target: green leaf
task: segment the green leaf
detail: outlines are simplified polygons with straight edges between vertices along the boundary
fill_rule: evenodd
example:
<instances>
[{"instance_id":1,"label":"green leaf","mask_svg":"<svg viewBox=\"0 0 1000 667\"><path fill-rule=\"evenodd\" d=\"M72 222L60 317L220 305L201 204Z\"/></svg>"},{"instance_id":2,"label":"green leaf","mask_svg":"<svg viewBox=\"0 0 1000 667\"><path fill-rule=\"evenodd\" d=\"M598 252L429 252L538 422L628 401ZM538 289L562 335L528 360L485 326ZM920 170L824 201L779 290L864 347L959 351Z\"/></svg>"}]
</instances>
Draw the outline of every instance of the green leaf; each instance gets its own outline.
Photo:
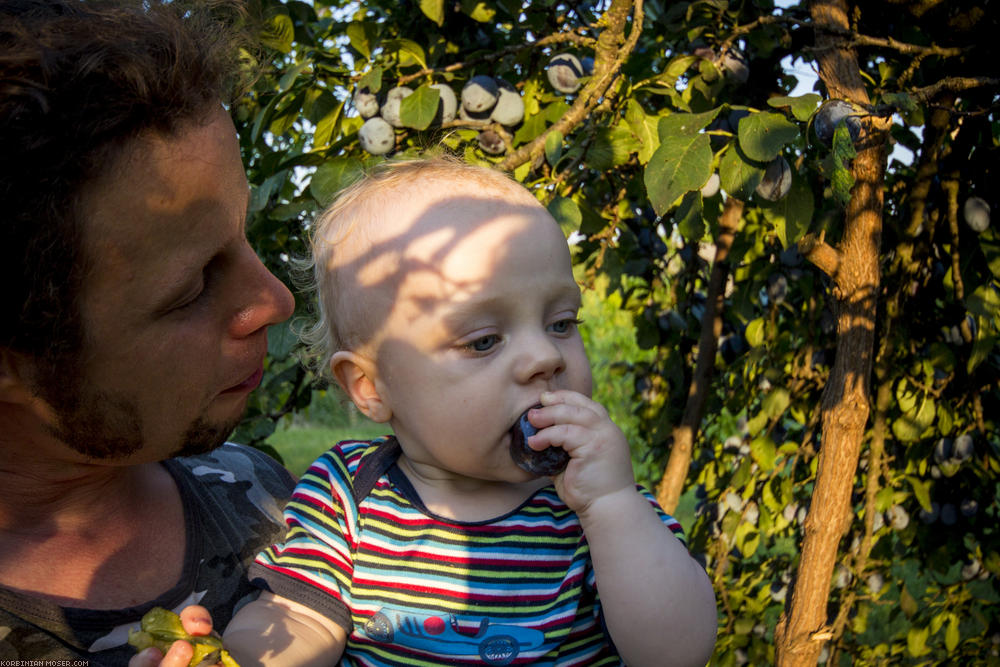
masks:
<instances>
[{"instance_id":1,"label":"green leaf","mask_svg":"<svg viewBox=\"0 0 1000 667\"><path fill-rule=\"evenodd\" d=\"M357 85L358 89L366 89L371 92L376 93L381 90L383 71L381 67L375 66L360 78Z\"/></svg>"},{"instance_id":2,"label":"green leaf","mask_svg":"<svg viewBox=\"0 0 1000 667\"><path fill-rule=\"evenodd\" d=\"M960 641L959 620L957 616L953 613L948 613L948 624L945 633L945 644L946 648L949 652L953 652L957 647Z\"/></svg>"},{"instance_id":3,"label":"green leaf","mask_svg":"<svg viewBox=\"0 0 1000 667\"><path fill-rule=\"evenodd\" d=\"M850 170L851 161L856 157L856 151L846 123L842 122L835 127L832 145L833 170L830 177L834 199L842 206L846 206L850 201L851 193L855 180Z\"/></svg>"},{"instance_id":4,"label":"green leaf","mask_svg":"<svg viewBox=\"0 0 1000 667\"><path fill-rule=\"evenodd\" d=\"M809 229L815 208L812 190L799 174L792 171L792 184L788 194L784 197L775 202L762 201L762 208L765 218L773 225L783 247L787 248L798 242Z\"/></svg>"},{"instance_id":5,"label":"green leaf","mask_svg":"<svg viewBox=\"0 0 1000 667\"><path fill-rule=\"evenodd\" d=\"M739 122L738 135L740 145L746 156L753 160L761 162L768 162L777 157L785 146L795 140L799 135L799 126L789 121L782 114L767 112L758 112L744 118Z\"/></svg>"},{"instance_id":6,"label":"green leaf","mask_svg":"<svg viewBox=\"0 0 1000 667\"><path fill-rule=\"evenodd\" d=\"M763 318L756 318L747 324L745 331L745 336L749 345L752 347L758 347L763 343L764 337L764 322Z\"/></svg>"},{"instance_id":7,"label":"green leaf","mask_svg":"<svg viewBox=\"0 0 1000 667\"><path fill-rule=\"evenodd\" d=\"M404 126L420 130L426 129L434 119L438 109L440 98L440 91L427 85L421 85L410 95L402 99L400 106L400 120Z\"/></svg>"},{"instance_id":8,"label":"green leaf","mask_svg":"<svg viewBox=\"0 0 1000 667\"><path fill-rule=\"evenodd\" d=\"M675 223L678 231L685 240L691 243L697 243L705 234L705 225L703 217L703 204L701 193L697 191L692 191L685 194L675 216Z\"/></svg>"},{"instance_id":9,"label":"green leaf","mask_svg":"<svg viewBox=\"0 0 1000 667\"><path fill-rule=\"evenodd\" d=\"M418 43L408 39L399 38L383 41L383 46L387 52L396 54L400 67L405 67L417 65L422 68L426 68L426 58L424 50Z\"/></svg>"},{"instance_id":10,"label":"green leaf","mask_svg":"<svg viewBox=\"0 0 1000 667\"><path fill-rule=\"evenodd\" d=\"M444 0L420 0L420 9L429 19L439 26L443 25L444 17Z\"/></svg>"},{"instance_id":11,"label":"green leaf","mask_svg":"<svg viewBox=\"0 0 1000 667\"><path fill-rule=\"evenodd\" d=\"M783 387L774 387L763 399L761 405L762 409L771 419L775 419L783 413L790 403L790 394L788 390Z\"/></svg>"},{"instance_id":12,"label":"green leaf","mask_svg":"<svg viewBox=\"0 0 1000 667\"><path fill-rule=\"evenodd\" d=\"M341 156L330 160L321 165L314 173L309 185L309 190L314 199L322 206L327 206L341 190L355 181L363 172L363 163L357 158Z\"/></svg>"},{"instance_id":13,"label":"green leaf","mask_svg":"<svg viewBox=\"0 0 1000 667\"><path fill-rule=\"evenodd\" d=\"M264 26L259 35L260 41L266 46L285 54L290 53L294 39L294 25L291 17L286 14L276 14L265 21Z\"/></svg>"},{"instance_id":14,"label":"green leaf","mask_svg":"<svg viewBox=\"0 0 1000 667\"><path fill-rule=\"evenodd\" d=\"M644 171L644 180L649 198L657 214L662 215L669 210L676 200L689 191L698 190L711 174L712 152L708 135L702 134L670 136L664 139L650 160Z\"/></svg>"},{"instance_id":15,"label":"green leaf","mask_svg":"<svg viewBox=\"0 0 1000 667\"><path fill-rule=\"evenodd\" d=\"M639 146L638 151L639 162L646 165L660 144L657 128L659 118L655 116L647 115L637 101L630 99L626 109L626 122Z\"/></svg>"},{"instance_id":16,"label":"green leaf","mask_svg":"<svg viewBox=\"0 0 1000 667\"><path fill-rule=\"evenodd\" d=\"M563 135L559 130L554 130L546 136L544 147L546 159L549 164L554 167L562 155L562 149Z\"/></svg>"},{"instance_id":17,"label":"green leaf","mask_svg":"<svg viewBox=\"0 0 1000 667\"><path fill-rule=\"evenodd\" d=\"M738 151L731 148L724 153L719 163L720 184L722 189L731 196L744 200L751 196L763 177L764 169L747 161Z\"/></svg>"},{"instance_id":18,"label":"green leaf","mask_svg":"<svg viewBox=\"0 0 1000 667\"><path fill-rule=\"evenodd\" d=\"M911 656L915 657L919 657L924 655L931 650L926 646L926 642L929 636L929 628L911 628L907 634L907 647Z\"/></svg>"},{"instance_id":19,"label":"green leaf","mask_svg":"<svg viewBox=\"0 0 1000 667\"><path fill-rule=\"evenodd\" d=\"M546 207L549 212L559 223L564 232L568 234L579 229L582 221L582 214L578 205L571 199L563 197L555 197Z\"/></svg>"},{"instance_id":20,"label":"green leaf","mask_svg":"<svg viewBox=\"0 0 1000 667\"><path fill-rule=\"evenodd\" d=\"M772 97L767 100L768 105L775 108L780 108L786 106L790 108L793 115L797 120L805 122L809 120L814 112L820 104L823 98L820 95L813 93L808 93L803 95L791 97L787 96L781 97Z\"/></svg>"},{"instance_id":21,"label":"green leaf","mask_svg":"<svg viewBox=\"0 0 1000 667\"><path fill-rule=\"evenodd\" d=\"M363 21L350 22L345 31L349 40L350 45L367 59L370 60L373 48L372 44L375 40L377 36L377 28L375 24ZM381 86L375 88L369 87L370 90L378 90ZM379 70L379 77L381 77L381 70Z\"/></svg>"},{"instance_id":22,"label":"green leaf","mask_svg":"<svg viewBox=\"0 0 1000 667\"><path fill-rule=\"evenodd\" d=\"M490 3L480 0L462 0L461 5L461 11L474 20L481 23L488 23L493 21L496 14L496 8Z\"/></svg>"},{"instance_id":23,"label":"green leaf","mask_svg":"<svg viewBox=\"0 0 1000 667\"><path fill-rule=\"evenodd\" d=\"M659 118L657 129L658 137L661 142L666 138L676 135L696 135L713 121L721 109L721 107L700 114L684 113L678 112Z\"/></svg>"},{"instance_id":24,"label":"green leaf","mask_svg":"<svg viewBox=\"0 0 1000 667\"><path fill-rule=\"evenodd\" d=\"M773 469L776 457L776 449L775 444L769 436L761 436L752 440L750 444L751 454L753 458L761 468L762 472L768 472Z\"/></svg>"},{"instance_id":25,"label":"green leaf","mask_svg":"<svg viewBox=\"0 0 1000 667\"><path fill-rule=\"evenodd\" d=\"M617 126L611 128L600 128L587 150L586 163L590 168L600 171L606 171L626 163L631 154L639 150L640 144L627 127Z\"/></svg>"},{"instance_id":26,"label":"green leaf","mask_svg":"<svg viewBox=\"0 0 1000 667\"><path fill-rule=\"evenodd\" d=\"M921 479L911 475L906 477L912 488L915 496L917 500L923 509L928 512L932 511L932 507L930 495L930 481Z\"/></svg>"}]
</instances>

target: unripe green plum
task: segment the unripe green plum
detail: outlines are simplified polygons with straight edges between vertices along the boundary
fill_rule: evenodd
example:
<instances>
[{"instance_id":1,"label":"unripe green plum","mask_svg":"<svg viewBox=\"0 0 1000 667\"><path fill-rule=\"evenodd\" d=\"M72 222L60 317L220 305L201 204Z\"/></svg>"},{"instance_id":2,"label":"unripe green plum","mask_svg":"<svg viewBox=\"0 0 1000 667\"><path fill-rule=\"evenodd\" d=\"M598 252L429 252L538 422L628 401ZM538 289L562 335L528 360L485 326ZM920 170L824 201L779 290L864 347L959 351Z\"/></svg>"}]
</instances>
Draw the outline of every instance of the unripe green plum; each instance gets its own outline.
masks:
<instances>
[{"instance_id":1,"label":"unripe green plum","mask_svg":"<svg viewBox=\"0 0 1000 667\"><path fill-rule=\"evenodd\" d=\"M979 197L969 197L965 202L963 209L963 216L968 226L974 231L978 233L982 233L990 226L991 216L991 209L989 204L983 199Z\"/></svg>"},{"instance_id":2,"label":"unripe green plum","mask_svg":"<svg viewBox=\"0 0 1000 667\"><path fill-rule=\"evenodd\" d=\"M792 181L792 172L789 164L783 156L778 156L768 165L762 178L756 189L756 193L763 198L772 201L778 201L787 195L791 187Z\"/></svg>"},{"instance_id":3,"label":"unripe green plum","mask_svg":"<svg viewBox=\"0 0 1000 667\"><path fill-rule=\"evenodd\" d=\"M505 126L513 126L518 124L523 120L525 113L525 106L518 90L507 81L497 78L498 96L496 103L491 112L490 119Z\"/></svg>"},{"instance_id":4,"label":"unripe green plum","mask_svg":"<svg viewBox=\"0 0 1000 667\"><path fill-rule=\"evenodd\" d=\"M462 107L468 111L474 113L489 112L497 102L499 91L497 84L493 77L486 75L476 75L469 80L462 89L461 96Z\"/></svg>"},{"instance_id":5,"label":"unripe green plum","mask_svg":"<svg viewBox=\"0 0 1000 667\"><path fill-rule=\"evenodd\" d=\"M554 89L563 94L573 94L583 85L580 79L584 74L584 69L579 59L573 54L565 53L554 56L549 62L547 69L547 78Z\"/></svg>"},{"instance_id":6,"label":"unripe green plum","mask_svg":"<svg viewBox=\"0 0 1000 667\"><path fill-rule=\"evenodd\" d=\"M435 122L440 123L448 123L455 119L458 107L457 98L452 88L448 85L443 83L430 84L430 88L437 89L440 93L438 112L435 118Z\"/></svg>"},{"instance_id":7,"label":"unripe green plum","mask_svg":"<svg viewBox=\"0 0 1000 667\"><path fill-rule=\"evenodd\" d=\"M395 137L393 127L383 118L377 116L369 119L363 124L359 131L359 142L363 150L375 155L382 155L391 151L395 144Z\"/></svg>"},{"instance_id":8,"label":"unripe green plum","mask_svg":"<svg viewBox=\"0 0 1000 667\"><path fill-rule=\"evenodd\" d=\"M412 94L413 90L405 86L397 86L390 89L386 95L386 99L381 109L381 117L392 126L397 128L403 126L400 117L400 107L402 100Z\"/></svg>"}]
</instances>

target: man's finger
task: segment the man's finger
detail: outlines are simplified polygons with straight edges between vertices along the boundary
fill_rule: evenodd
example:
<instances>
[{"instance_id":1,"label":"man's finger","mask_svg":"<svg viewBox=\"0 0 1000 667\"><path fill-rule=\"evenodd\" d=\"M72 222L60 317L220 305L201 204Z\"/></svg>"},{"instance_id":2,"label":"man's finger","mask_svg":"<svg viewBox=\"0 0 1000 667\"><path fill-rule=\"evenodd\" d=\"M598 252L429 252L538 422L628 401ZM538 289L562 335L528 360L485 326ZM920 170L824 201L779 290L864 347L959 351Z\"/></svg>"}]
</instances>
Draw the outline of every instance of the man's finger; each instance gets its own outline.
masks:
<instances>
[{"instance_id":1,"label":"man's finger","mask_svg":"<svg viewBox=\"0 0 1000 667\"><path fill-rule=\"evenodd\" d=\"M163 657L162 653L154 647L149 647L139 652L129 660L128 667L155 667L160 664Z\"/></svg>"},{"instance_id":2,"label":"man's finger","mask_svg":"<svg viewBox=\"0 0 1000 667\"><path fill-rule=\"evenodd\" d=\"M212 632L213 626L211 615L205 607L198 605L191 605L184 608L179 615L185 631L194 636L204 636L208 635Z\"/></svg>"}]
</instances>

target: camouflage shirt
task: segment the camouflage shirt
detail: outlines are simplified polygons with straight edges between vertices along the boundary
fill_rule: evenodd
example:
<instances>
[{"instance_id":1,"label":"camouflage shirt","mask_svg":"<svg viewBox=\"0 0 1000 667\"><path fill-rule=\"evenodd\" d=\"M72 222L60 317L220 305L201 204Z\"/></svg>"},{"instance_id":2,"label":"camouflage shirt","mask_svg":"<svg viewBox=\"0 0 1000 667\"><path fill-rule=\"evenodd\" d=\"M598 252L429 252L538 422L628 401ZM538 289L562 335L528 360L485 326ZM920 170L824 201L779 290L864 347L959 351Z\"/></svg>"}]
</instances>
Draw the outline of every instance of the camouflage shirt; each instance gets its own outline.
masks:
<instances>
[{"instance_id":1,"label":"camouflage shirt","mask_svg":"<svg viewBox=\"0 0 1000 667\"><path fill-rule=\"evenodd\" d=\"M181 579L171 590L143 605L119 610L93 610L65 607L0 588L0 663L8 660L73 661L61 664L88 664L94 666L124 666L136 651L126 644L129 627L137 627L141 616L155 605L178 611L186 605L197 603L209 608L216 626L224 629L235 610L259 592L248 584L245 571L258 552L282 537L284 525L281 511L295 484L292 476L268 456L248 447L228 444L206 455L169 460L164 463L178 486L183 503L186 528L186 552Z\"/></svg>"}]
</instances>

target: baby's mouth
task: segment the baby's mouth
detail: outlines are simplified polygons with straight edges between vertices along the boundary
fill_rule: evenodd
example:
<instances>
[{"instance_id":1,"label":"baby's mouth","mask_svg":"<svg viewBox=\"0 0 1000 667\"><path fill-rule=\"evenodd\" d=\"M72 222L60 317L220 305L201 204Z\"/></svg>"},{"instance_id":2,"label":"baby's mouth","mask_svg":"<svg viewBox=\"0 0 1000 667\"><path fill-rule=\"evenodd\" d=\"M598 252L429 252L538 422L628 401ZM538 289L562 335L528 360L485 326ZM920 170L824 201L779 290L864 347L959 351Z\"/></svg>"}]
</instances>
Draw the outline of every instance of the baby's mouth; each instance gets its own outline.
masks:
<instances>
[{"instance_id":1,"label":"baby's mouth","mask_svg":"<svg viewBox=\"0 0 1000 667\"><path fill-rule=\"evenodd\" d=\"M510 451L511 457L516 464L524 470L537 476L553 476L562 472L568 463L570 457L562 447L548 447L540 451L532 450L526 442L528 438L537 433L538 429L529 422L527 415L531 409L541 408L541 405L535 405L524 412L510 429L511 437Z\"/></svg>"}]
</instances>

